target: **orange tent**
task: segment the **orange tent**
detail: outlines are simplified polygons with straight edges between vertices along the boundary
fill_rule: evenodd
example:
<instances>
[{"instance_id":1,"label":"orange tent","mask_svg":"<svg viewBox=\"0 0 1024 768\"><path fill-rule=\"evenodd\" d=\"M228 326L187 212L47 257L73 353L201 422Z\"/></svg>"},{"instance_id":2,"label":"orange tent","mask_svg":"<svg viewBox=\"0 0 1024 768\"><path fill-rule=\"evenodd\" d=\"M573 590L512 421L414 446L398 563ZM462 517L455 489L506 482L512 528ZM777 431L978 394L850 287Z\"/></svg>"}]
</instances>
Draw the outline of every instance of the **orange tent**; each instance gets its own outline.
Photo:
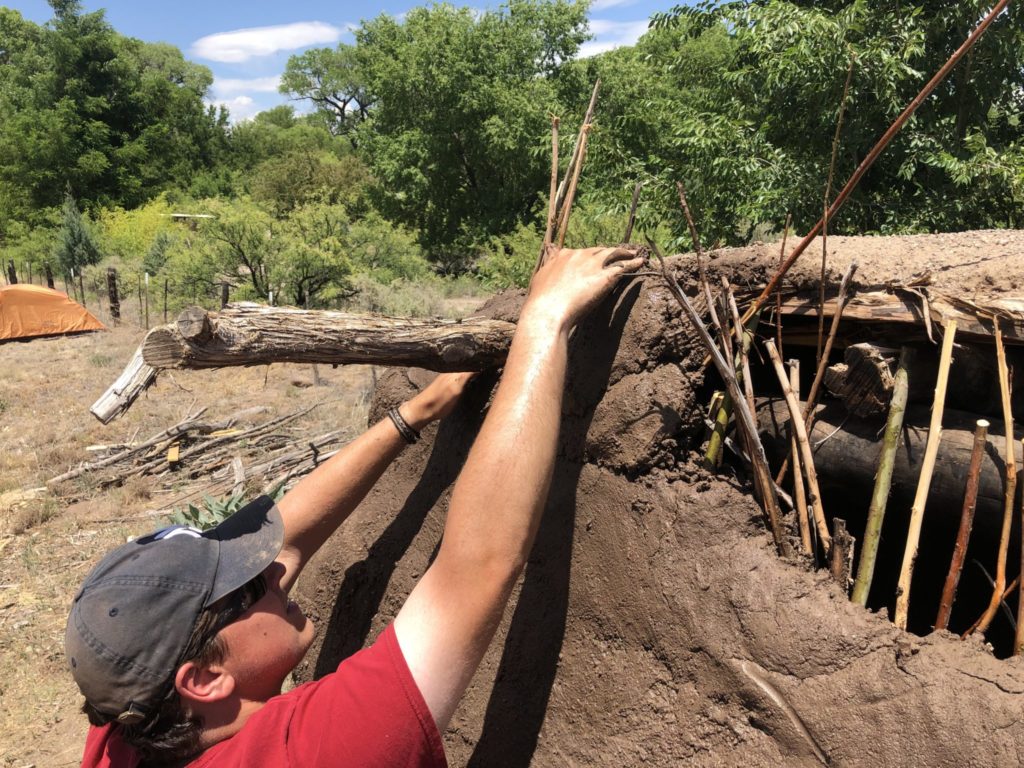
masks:
<instances>
[{"instance_id":1,"label":"orange tent","mask_svg":"<svg viewBox=\"0 0 1024 768\"><path fill-rule=\"evenodd\" d=\"M29 284L18 284L0 288L0 341L97 330L104 330L105 326L82 306L60 291Z\"/></svg>"}]
</instances>

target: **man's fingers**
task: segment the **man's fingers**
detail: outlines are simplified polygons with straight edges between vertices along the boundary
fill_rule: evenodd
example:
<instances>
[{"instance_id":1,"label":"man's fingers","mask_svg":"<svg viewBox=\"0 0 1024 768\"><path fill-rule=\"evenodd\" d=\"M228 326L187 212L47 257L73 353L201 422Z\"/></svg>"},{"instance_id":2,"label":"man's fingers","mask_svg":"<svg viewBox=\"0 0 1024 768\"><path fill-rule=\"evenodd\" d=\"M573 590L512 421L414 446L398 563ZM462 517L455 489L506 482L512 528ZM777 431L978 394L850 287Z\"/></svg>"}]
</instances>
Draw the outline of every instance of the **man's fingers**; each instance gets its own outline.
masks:
<instances>
[{"instance_id":1,"label":"man's fingers","mask_svg":"<svg viewBox=\"0 0 1024 768\"><path fill-rule=\"evenodd\" d=\"M635 257L625 261L618 261L613 265L623 273L631 273L637 271L644 265L646 261L644 257Z\"/></svg>"},{"instance_id":2,"label":"man's fingers","mask_svg":"<svg viewBox=\"0 0 1024 768\"><path fill-rule=\"evenodd\" d=\"M608 248L603 250L600 255L603 255L603 266L607 267L609 266L616 265L636 259L636 251L630 249L619 247L614 248Z\"/></svg>"}]
</instances>

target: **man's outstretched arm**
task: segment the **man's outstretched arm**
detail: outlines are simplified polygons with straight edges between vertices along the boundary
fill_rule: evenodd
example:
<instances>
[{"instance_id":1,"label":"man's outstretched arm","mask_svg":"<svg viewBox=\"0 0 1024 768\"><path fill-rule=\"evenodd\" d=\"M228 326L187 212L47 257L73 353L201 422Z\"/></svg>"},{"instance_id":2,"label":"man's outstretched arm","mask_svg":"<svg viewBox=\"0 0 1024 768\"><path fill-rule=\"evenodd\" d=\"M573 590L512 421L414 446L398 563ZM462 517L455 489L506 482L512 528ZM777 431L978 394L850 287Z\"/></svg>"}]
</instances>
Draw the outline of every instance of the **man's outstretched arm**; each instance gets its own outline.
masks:
<instances>
[{"instance_id":1,"label":"man's outstretched arm","mask_svg":"<svg viewBox=\"0 0 1024 768\"><path fill-rule=\"evenodd\" d=\"M278 505L285 524L285 542L278 559L286 569L280 585L288 592L305 564L358 505L392 462L407 444L389 418L385 418L343 448L334 456L303 479L281 499ZM453 407L473 373L440 374L422 391L399 407L399 411L409 425L417 431L447 414Z\"/></svg>"},{"instance_id":2,"label":"man's outstretched arm","mask_svg":"<svg viewBox=\"0 0 1024 768\"><path fill-rule=\"evenodd\" d=\"M420 580L395 620L396 634L407 663L440 730L446 727L488 646L499 623L513 585L526 563L545 503L556 454L570 330L589 309L609 293L622 274L639 268L641 261L624 249L590 249L583 251L561 251L534 278L531 295L523 309L495 399L454 488L441 546L433 564Z\"/></svg>"}]
</instances>

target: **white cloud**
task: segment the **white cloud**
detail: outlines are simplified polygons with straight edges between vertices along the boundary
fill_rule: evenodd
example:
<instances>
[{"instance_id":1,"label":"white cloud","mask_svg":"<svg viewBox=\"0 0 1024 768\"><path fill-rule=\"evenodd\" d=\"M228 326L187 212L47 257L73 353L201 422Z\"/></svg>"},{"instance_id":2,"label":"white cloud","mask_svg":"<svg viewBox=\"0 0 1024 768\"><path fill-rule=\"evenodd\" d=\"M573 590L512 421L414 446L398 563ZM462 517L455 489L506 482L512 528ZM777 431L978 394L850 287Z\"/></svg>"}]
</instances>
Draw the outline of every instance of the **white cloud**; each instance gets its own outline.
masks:
<instances>
[{"instance_id":1,"label":"white cloud","mask_svg":"<svg viewBox=\"0 0 1024 768\"><path fill-rule=\"evenodd\" d=\"M645 19L633 21L616 21L601 19L590 19L589 26L594 38L580 46L579 57L584 58L608 51L621 46L633 45L642 35L648 31L649 21Z\"/></svg>"},{"instance_id":2,"label":"white cloud","mask_svg":"<svg viewBox=\"0 0 1024 768\"><path fill-rule=\"evenodd\" d=\"M252 97L245 95L241 95L231 99L221 99L208 101L207 103L214 106L222 106L227 108L229 112L229 118L231 123L237 123L254 117L261 109Z\"/></svg>"},{"instance_id":3,"label":"white cloud","mask_svg":"<svg viewBox=\"0 0 1024 768\"><path fill-rule=\"evenodd\" d=\"M244 62L254 57L267 56L278 52L302 48L312 45L336 42L346 30L323 22L313 21L235 30L206 36L192 43L191 53L198 58L214 61L232 63Z\"/></svg>"},{"instance_id":4,"label":"white cloud","mask_svg":"<svg viewBox=\"0 0 1024 768\"><path fill-rule=\"evenodd\" d=\"M590 3L589 8L590 12L601 11L609 8L632 5L637 1L635 0L594 0Z\"/></svg>"},{"instance_id":5,"label":"white cloud","mask_svg":"<svg viewBox=\"0 0 1024 768\"><path fill-rule=\"evenodd\" d=\"M281 76L276 76L246 79L224 78L216 77L211 90L220 98L225 98L234 94L243 94L247 92L270 93L277 93Z\"/></svg>"}]
</instances>

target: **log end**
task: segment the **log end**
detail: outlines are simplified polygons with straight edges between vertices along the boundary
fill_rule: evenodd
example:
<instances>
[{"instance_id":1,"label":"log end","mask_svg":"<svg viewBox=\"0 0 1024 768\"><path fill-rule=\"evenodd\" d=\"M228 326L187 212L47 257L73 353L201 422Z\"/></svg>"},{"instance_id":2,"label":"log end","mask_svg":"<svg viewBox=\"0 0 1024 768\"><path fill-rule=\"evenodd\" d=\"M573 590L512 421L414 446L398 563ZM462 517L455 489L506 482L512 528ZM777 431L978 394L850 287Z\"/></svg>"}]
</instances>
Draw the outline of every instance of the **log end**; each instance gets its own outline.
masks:
<instances>
[{"instance_id":1,"label":"log end","mask_svg":"<svg viewBox=\"0 0 1024 768\"><path fill-rule=\"evenodd\" d=\"M199 307L191 306L182 311L177 320L178 331L185 340L197 343L204 343L212 337L212 324L207 311Z\"/></svg>"}]
</instances>

